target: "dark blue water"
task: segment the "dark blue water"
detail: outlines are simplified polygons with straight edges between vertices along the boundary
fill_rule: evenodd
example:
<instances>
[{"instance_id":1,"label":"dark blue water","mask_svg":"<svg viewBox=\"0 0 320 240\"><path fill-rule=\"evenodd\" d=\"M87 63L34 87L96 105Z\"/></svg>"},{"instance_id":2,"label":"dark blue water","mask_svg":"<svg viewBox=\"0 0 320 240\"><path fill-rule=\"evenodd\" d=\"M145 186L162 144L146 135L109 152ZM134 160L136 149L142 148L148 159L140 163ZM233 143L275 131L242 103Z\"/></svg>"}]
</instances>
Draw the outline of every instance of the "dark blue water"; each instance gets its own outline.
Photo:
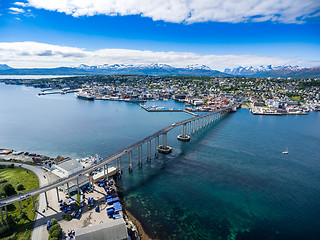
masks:
<instances>
[{"instance_id":1,"label":"dark blue water","mask_svg":"<svg viewBox=\"0 0 320 240\"><path fill-rule=\"evenodd\" d=\"M131 175L124 168L124 175L121 182L126 206L142 223L144 227L152 237L162 239L316 239L320 238L320 112L311 112L305 116L253 116L246 110L239 110L236 114L231 114L216 124L192 136L190 143L183 143L176 141L178 130L168 133L168 144L173 147L173 153L167 156L162 156L149 162L145 161L142 167L135 166ZM96 101L92 102L78 100L73 95L36 97L37 90L32 88L0 85L0 148L11 148L48 154L80 157L95 153L107 156L171 123L190 117L189 115L177 113L147 113L137 105L119 102ZM284 156L281 152L288 148L289 154Z\"/></svg>"}]
</instances>

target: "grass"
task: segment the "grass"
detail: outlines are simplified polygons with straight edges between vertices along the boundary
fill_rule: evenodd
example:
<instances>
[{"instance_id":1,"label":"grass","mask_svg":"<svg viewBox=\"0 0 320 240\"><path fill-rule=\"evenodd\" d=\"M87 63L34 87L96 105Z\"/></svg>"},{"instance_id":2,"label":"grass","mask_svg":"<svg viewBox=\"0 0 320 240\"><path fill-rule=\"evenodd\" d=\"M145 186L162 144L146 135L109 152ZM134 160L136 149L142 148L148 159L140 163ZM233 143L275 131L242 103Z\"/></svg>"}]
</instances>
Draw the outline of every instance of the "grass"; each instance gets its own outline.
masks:
<instances>
[{"instance_id":1,"label":"grass","mask_svg":"<svg viewBox=\"0 0 320 240\"><path fill-rule=\"evenodd\" d=\"M35 174L31 171L20 167L9 168L5 168L0 170L0 180L5 179L9 182L5 183L5 184L10 183L16 190L18 194L21 193L27 192L31 190L39 187L39 183L38 179ZM31 198L21 201L22 209L26 216L21 217L19 203L14 203L13 206L8 207L8 215L14 216L17 225L15 233L17 234L17 239L30 239L30 234L33 227L35 215L35 211L34 211L32 198ZM22 191L18 191L16 187L20 184L23 184L25 189ZM2 188L4 184L2 184L0 184L0 188ZM6 216L4 210L3 212L4 217ZM36 202L38 196L34 198Z\"/></svg>"},{"instance_id":2,"label":"grass","mask_svg":"<svg viewBox=\"0 0 320 240\"><path fill-rule=\"evenodd\" d=\"M293 96L288 98L292 101L296 101L299 102L303 101L303 97L299 96Z\"/></svg>"}]
</instances>

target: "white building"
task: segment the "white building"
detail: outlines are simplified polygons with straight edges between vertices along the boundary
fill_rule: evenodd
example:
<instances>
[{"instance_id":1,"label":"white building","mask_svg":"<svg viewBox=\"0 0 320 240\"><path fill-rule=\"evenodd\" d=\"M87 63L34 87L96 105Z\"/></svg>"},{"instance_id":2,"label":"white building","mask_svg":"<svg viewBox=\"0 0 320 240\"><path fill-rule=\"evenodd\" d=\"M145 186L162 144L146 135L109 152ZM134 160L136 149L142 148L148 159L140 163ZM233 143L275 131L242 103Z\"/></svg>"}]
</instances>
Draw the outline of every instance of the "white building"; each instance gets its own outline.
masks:
<instances>
[{"instance_id":1,"label":"white building","mask_svg":"<svg viewBox=\"0 0 320 240\"><path fill-rule=\"evenodd\" d=\"M72 160L67 160L60 163L56 165L55 164L55 169L56 175L57 175L62 178L67 177L80 171L83 169L83 165L79 162L77 160L71 159Z\"/></svg>"},{"instance_id":2,"label":"white building","mask_svg":"<svg viewBox=\"0 0 320 240\"><path fill-rule=\"evenodd\" d=\"M76 239L79 240L121 240L128 239L128 235L126 226L125 222L122 217L121 219L112 220L108 220L105 222L97 225L89 226L84 228L76 229L75 234L76 232Z\"/></svg>"}]
</instances>

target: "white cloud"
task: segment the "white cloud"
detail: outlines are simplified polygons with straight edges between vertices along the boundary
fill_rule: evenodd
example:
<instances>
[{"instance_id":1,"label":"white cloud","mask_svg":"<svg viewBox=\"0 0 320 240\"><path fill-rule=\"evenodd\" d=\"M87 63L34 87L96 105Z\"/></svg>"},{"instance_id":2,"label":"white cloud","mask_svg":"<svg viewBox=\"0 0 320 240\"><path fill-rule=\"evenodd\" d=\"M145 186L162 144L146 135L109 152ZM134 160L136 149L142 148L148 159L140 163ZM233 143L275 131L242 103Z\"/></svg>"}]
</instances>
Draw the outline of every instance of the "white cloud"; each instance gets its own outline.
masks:
<instances>
[{"instance_id":1,"label":"white cloud","mask_svg":"<svg viewBox=\"0 0 320 240\"><path fill-rule=\"evenodd\" d=\"M222 70L225 68L231 68L240 66L256 66L273 64L274 65L284 65L286 64L304 66L320 66L320 61L314 62L310 62L292 58L269 57L250 55L204 55L188 52L162 52L121 49L103 49L92 51L80 48L55 45L33 42L0 42L0 63L5 63L13 67L21 68L22 67L49 67L72 66L77 66L81 64L93 65L108 64L148 64L152 63L167 64L177 67L184 67L190 64L194 64L207 65L213 69Z\"/></svg>"},{"instance_id":2,"label":"white cloud","mask_svg":"<svg viewBox=\"0 0 320 240\"><path fill-rule=\"evenodd\" d=\"M9 13L16 14L24 13L26 11L23 9L14 7L10 7L9 9L11 12Z\"/></svg>"},{"instance_id":3,"label":"white cloud","mask_svg":"<svg viewBox=\"0 0 320 240\"><path fill-rule=\"evenodd\" d=\"M190 23L211 21L220 22L229 22L233 23L251 21L257 22L270 20L285 23L300 23L309 17L314 17L320 9L320 0L151 0L79 0L28 0L30 6L43 9L65 13L76 17L81 16L90 16L102 14L107 15L140 15L144 17L149 17L155 20L162 20L167 22L182 23L180 22Z\"/></svg>"},{"instance_id":4,"label":"white cloud","mask_svg":"<svg viewBox=\"0 0 320 240\"><path fill-rule=\"evenodd\" d=\"M28 6L28 3L20 2L16 2L13 4L19 6L24 7Z\"/></svg>"}]
</instances>

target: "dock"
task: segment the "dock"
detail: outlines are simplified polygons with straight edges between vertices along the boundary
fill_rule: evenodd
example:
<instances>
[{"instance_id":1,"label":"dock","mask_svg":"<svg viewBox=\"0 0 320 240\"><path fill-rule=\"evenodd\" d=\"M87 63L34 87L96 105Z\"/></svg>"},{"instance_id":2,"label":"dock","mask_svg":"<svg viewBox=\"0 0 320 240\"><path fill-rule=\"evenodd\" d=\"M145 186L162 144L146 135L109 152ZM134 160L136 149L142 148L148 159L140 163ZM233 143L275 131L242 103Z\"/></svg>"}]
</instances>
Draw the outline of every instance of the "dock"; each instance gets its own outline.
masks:
<instances>
[{"instance_id":1,"label":"dock","mask_svg":"<svg viewBox=\"0 0 320 240\"><path fill-rule=\"evenodd\" d=\"M145 106L145 105L140 104L140 107L147 111L148 112L182 112L187 113L194 116L199 116L195 113L191 112L187 110L175 109L150 109Z\"/></svg>"}]
</instances>

